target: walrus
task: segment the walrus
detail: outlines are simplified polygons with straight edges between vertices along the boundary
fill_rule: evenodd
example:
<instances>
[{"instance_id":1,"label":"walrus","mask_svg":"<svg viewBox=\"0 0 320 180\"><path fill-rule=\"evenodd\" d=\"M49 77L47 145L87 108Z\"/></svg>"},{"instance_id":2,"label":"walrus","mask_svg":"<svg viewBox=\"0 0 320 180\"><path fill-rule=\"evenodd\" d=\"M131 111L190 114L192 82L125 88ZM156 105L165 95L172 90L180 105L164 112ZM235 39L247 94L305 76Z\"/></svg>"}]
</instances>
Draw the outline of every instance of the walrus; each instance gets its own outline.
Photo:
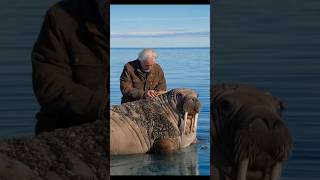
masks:
<instances>
[{"instance_id":1,"label":"walrus","mask_svg":"<svg viewBox=\"0 0 320 180\"><path fill-rule=\"evenodd\" d=\"M149 99L143 99L136 101L126 103L119 105L110 106L110 154L113 155L133 154L142 153L168 153L173 152L178 149L185 148L196 141L197 123L201 104L198 98L198 94L193 90L184 88L177 88L169 91L156 97Z\"/></svg>"},{"instance_id":2,"label":"walrus","mask_svg":"<svg viewBox=\"0 0 320 180\"><path fill-rule=\"evenodd\" d=\"M0 140L0 180L73 180L77 179L104 180L109 179L109 160L108 147L106 143L108 140L106 134L108 130L105 122L101 120L96 121L91 123L87 123L79 126L62 129L58 129L51 132L46 132L33 137L23 138L13 138Z\"/></svg>"},{"instance_id":3,"label":"walrus","mask_svg":"<svg viewBox=\"0 0 320 180\"><path fill-rule=\"evenodd\" d=\"M279 180L281 176L282 166L285 161L288 157L292 148L292 139L289 131L282 118L283 105L281 101L273 96L269 93L259 90L253 86L234 84L221 84L213 87L212 92L213 97L211 104L211 117L212 159L211 166L214 166L214 171L212 174L212 179L247 180L245 179L256 180Z\"/></svg>"}]
</instances>

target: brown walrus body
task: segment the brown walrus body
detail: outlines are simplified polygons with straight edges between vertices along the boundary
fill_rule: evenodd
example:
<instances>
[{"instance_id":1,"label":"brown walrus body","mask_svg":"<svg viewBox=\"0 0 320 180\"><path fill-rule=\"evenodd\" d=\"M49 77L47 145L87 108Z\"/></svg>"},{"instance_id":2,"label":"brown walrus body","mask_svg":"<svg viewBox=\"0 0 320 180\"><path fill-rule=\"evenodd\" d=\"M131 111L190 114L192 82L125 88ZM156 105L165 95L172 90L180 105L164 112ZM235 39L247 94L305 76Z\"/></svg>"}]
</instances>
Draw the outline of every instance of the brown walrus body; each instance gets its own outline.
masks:
<instances>
[{"instance_id":1,"label":"brown walrus body","mask_svg":"<svg viewBox=\"0 0 320 180\"><path fill-rule=\"evenodd\" d=\"M171 152L178 149L186 147L193 143L196 139L197 121L200 105L196 92L190 89L184 89L183 88L170 90L169 92L147 100L144 99L119 105L112 106L110 109L110 155L131 154L153 152Z\"/></svg>"},{"instance_id":2,"label":"brown walrus body","mask_svg":"<svg viewBox=\"0 0 320 180\"><path fill-rule=\"evenodd\" d=\"M79 179L104 180L109 179L109 156L107 153L107 137L103 131L107 132L106 122L98 121L92 123L88 123L80 126L63 129L58 129L54 131L42 134L29 138L24 138L6 139L0 140L0 180L72 180Z\"/></svg>"},{"instance_id":3,"label":"brown walrus body","mask_svg":"<svg viewBox=\"0 0 320 180\"><path fill-rule=\"evenodd\" d=\"M247 180L245 179L256 180L278 180L281 176L281 170L283 162L287 159L292 146L292 142L290 134L288 130L285 126L282 119L282 106L281 102L270 94L259 90L251 86L231 84L225 84L216 86L212 89L213 95L211 107L212 124L211 128L212 142L212 153L213 165L215 170L211 177L214 179Z\"/></svg>"}]
</instances>

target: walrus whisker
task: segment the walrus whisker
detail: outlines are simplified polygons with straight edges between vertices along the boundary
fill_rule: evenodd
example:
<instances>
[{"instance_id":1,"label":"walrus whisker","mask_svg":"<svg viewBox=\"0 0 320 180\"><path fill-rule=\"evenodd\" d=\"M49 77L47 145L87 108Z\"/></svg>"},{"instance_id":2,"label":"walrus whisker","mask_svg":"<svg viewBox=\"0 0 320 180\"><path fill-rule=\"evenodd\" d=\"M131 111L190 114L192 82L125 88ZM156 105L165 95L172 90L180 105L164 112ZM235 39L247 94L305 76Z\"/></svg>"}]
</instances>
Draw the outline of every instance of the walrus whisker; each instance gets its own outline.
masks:
<instances>
[{"instance_id":1,"label":"walrus whisker","mask_svg":"<svg viewBox=\"0 0 320 180\"><path fill-rule=\"evenodd\" d=\"M239 163L237 175L237 180L246 180L248 167L249 161L249 159L247 158L245 159L240 161Z\"/></svg>"},{"instance_id":2,"label":"walrus whisker","mask_svg":"<svg viewBox=\"0 0 320 180\"><path fill-rule=\"evenodd\" d=\"M277 162L279 163L275 163L277 164L273 166L272 171L271 180L280 180L282 169L282 164L281 162Z\"/></svg>"}]
</instances>

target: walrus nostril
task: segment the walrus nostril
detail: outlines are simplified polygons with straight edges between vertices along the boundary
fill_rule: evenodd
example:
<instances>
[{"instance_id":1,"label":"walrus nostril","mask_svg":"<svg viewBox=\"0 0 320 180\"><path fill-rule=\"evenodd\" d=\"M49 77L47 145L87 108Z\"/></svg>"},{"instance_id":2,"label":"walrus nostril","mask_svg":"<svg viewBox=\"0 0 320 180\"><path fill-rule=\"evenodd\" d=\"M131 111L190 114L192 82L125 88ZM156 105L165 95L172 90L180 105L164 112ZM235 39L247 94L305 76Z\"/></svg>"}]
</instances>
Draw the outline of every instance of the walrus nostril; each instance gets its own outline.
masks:
<instances>
[{"instance_id":1,"label":"walrus nostril","mask_svg":"<svg viewBox=\"0 0 320 180\"><path fill-rule=\"evenodd\" d=\"M183 102L183 110L184 112L188 112L194 114L199 112L201 107L200 101L196 98L191 97L187 99Z\"/></svg>"},{"instance_id":2,"label":"walrus nostril","mask_svg":"<svg viewBox=\"0 0 320 180\"><path fill-rule=\"evenodd\" d=\"M269 129L271 129L272 125L270 121L266 119L262 119L262 120L268 128Z\"/></svg>"},{"instance_id":3,"label":"walrus nostril","mask_svg":"<svg viewBox=\"0 0 320 180\"><path fill-rule=\"evenodd\" d=\"M282 124L282 122L278 119L266 119L264 118L262 119L265 124L268 128L269 129L273 129L277 127L277 126Z\"/></svg>"},{"instance_id":4,"label":"walrus nostril","mask_svg":"<svg viewBox=\"0 0 320 180\"><path fill-rule=\"evenodd\" d=\"M279 127L283 127L284 125L284 123L280 120L275 120L273 125L273 129L275 129Z\"/></svg>"}]
</instances>

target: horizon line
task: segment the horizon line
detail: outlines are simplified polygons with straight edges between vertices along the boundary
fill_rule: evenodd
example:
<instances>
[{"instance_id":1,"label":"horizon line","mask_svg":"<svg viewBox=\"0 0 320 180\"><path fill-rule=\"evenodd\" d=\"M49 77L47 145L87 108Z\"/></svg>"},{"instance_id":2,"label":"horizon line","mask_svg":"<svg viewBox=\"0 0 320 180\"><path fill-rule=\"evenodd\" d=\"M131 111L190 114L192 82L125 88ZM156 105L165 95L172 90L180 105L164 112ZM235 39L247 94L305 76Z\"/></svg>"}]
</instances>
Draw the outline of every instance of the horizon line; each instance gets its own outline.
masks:
<instances>
[{"instance_id":1,"label":"horizon line","mask_svg":"<svg viewBox=\"0 0 320 180\"><path fill-rule=\"evenodd\" d=\"M110 49L143 49L147 47L145 47L110 47ZM154 49L169 48L211 48L209 47L150 47Z\"/></svg>"}]
</instances>

